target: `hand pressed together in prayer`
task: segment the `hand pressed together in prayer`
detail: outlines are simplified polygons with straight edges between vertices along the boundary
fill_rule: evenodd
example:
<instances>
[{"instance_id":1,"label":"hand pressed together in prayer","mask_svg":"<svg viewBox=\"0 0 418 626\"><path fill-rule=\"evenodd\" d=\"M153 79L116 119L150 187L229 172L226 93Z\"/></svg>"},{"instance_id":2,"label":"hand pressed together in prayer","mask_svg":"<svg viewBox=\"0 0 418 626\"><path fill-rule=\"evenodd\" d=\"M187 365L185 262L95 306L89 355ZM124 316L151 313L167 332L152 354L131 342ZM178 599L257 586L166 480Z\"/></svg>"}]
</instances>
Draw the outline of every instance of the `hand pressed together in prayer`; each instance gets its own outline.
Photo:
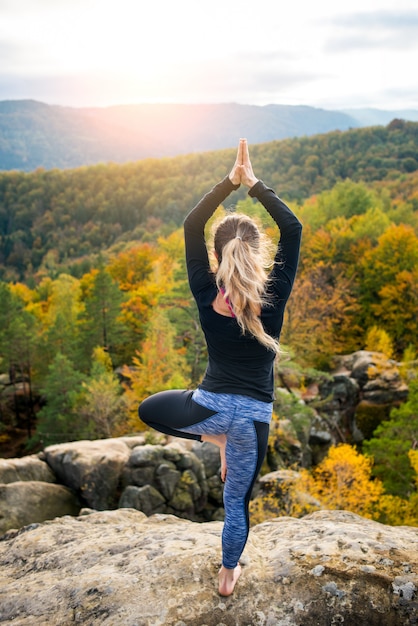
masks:
<instances>
[{"instance_id":1,"label":"hand pressed together in prayer","mask_svg":"<svg viewBox=\"0 0 418 626\"><path fill-rule=\"evenodd\" d=\"M230 180L234 185L243 184L250 188L254 186L258 181L253 171L249 155L247 140L245 139L240 139L235 162L229 176Z\"/></svg>"}]
</instances>

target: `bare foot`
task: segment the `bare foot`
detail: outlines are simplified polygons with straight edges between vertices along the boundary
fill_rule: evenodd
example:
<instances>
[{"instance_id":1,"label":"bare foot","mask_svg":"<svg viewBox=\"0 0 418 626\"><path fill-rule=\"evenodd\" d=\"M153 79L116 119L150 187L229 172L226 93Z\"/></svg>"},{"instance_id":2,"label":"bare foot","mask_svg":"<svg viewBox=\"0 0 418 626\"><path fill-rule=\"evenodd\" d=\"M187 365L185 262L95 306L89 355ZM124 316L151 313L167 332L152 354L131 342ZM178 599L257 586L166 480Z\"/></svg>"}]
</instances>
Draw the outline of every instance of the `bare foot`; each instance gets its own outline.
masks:
<instances>
[{"instance_id":1,"label":"bare foot","mask_svg":"<svg viewBox=\"0 0 418 626\"><path fill-rule=\"evenodd\" d=\"M233 592L237 581L241 574L241 567L239 563L234 569L228 569L222 566L219 572L219 594L223 596L230 596Z\"/></svg>"},{"instance_id":2,"label":"bare foot","mask_svg":"<svg viewBox=\"0 0 418 626\"><path fill-rule=\"evenodd\" d=\"M203 442L208 442L212 443L216 445L220 448L221 468L221 478L223 482L225 482L227 470L226 455L226 448L227 438L226 434L213 435L207 434L209 435L204 434L201 438Z\"/></svg>"}]
</instances>

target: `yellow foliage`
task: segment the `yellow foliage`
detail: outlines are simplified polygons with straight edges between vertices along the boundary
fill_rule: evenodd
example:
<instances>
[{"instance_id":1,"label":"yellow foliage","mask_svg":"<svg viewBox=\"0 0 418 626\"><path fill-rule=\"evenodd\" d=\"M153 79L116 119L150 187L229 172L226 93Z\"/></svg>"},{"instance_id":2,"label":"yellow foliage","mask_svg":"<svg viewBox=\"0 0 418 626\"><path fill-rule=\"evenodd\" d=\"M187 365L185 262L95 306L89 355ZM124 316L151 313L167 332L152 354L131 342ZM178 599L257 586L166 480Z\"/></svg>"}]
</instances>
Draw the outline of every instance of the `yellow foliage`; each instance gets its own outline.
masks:
<instances>
[{"instance_id":1,"label":"yellow foliage","mask_svg":"<svg viewBox=\"0 0 418 626\"><path fill-rule=\"evenodd\" d=\"M101 365L105 371L109 372L113 371L112 361L110 356L106 350L102 347L98 346L93 349L93 362L97 363Z\"/></svg>"},{"instance_id":2,"label":"yellow foliage","mask_svg":"<svg viewBox=\"0 0 418 626\"><path fill-rule=\"evenodd\" d=\"M418 359L417 352L414 346L410 343L404 351L401 364L399 366L399 370L402 377L405 381L409 381L417 377L418 373Z\"/></svg>"},{"instance_id":3,"label":"yellow foliage","mask_svg":"<svg viewBox=\"0 0 418 626\"><path fill-rule=\"evenodd\" d=\"M300 474L292 470L282 470L281 475L282 479L264 487L265 491L262 496L257 498L250 502L251 525L255 525L270 519L283 516L300 517L310 513L319 508L317 504L309 494L300 490Z\"/></svg>"},{"instance_id":4,"label":"yellow foliage","mask_svg":"<svg viewBox=\"0 0 418 626\"><path fill-rule=\"evenodd\" d=\"M387 359L393 358L393 343L390 337L386 331L378 326L374 325L367 332L365 349L369 351L378 352L382 353Z\"/></svg>"},{"instance_id":5,"label":"yellow foliage","mask_svg":"<svg viewBox=\"0 0 418 626\"><path fill-rule=\"evenodd\" d=\"M181 350L174 348L174 330L163 310L156 311L149 325L147 336L141 347L141 351L137 351L137 356L133 358L133 368L123 367L123 374L130 381L126 388L126 396L129 406L130 419L133 427L138 430L137 408L139 403L148 396L154 393L168 389L181 388L187 388L186 375L186 363Z\"/></svg>"},{"instance_id":6,"label":"yellow foliage","mask_svg":"<svg viewBox=\"0 0 418 626\"><path fill-rule=\"evenodd\" d=\"M348 510L368 518L374 518L380 499L383 494L383 484L378 480L373 480L371 476L372 460L360 454L351 446L347 444L341 444L330 448L328 456L316 467L310 471L303 469L291 476L286 481L271 487L265 495L251 503L251 512L254 520L258 523L270 517L284 515L299 517L319 509L342 510Z\"/></svg>"},{"instance_id":7,"label":"yellow foliage","mask_svg":"<svg viewBox=\"0 0 418 626\"><path fill-rule=\"evenodd\" d=\"M341 444L330 448L328 455L311 473L302 469L300 487L318 501L323 509L330 509L349 510L368 518L372 518L379 500L383 493L383 486L380 480L371 480L372 460L360 454L351 446L347 444Z\"/></svg>"},{"instance_id":8,"label":"yellow foliage","mask_svg":"<svg viewBox=\"0 0 418 626\"><path fill-rule=\"evenodd\" d=\"M11 292L15 294L19 299L27 305L33 302L34 292L26 285L22 283L14 283L16 284L11 283L9 286Z\"/></svg>"},{"instance_id":9,"label":"yellow foliage","mask_svg":"<svg viewBox=\"0 0 418 626\"><path fill-rule=\"evenodd\" d=\"M271 518L285 515L300 517L318 509L341 510L348 510L367 518L374 519L386 524L399 525L418 526L418 450L410 450L409 457L416 474L417 491L408 500L384 493L383 483L376 479L372 479L371 473L373 460L359 453L349 444L341 444L330 448L328 456L316 467L310 471L303 469L298 472L287 471L287 476L282 476L282 480L273 482L265 488L265 493L250 503L251 520L254 525Z\"/></svg>"},{"instance_id":10,"label":"yellow foliage","mask_svg":"<svg viewBox=\"0 0 418 626\"><path fill-rule=\"evenodd\" d=\"M390 525L399 525L418 526L418 494L413 494L408 501L400 497L386 494L381 497L379 504L379 510L378 521Z\"/></svg>"}]
</instances>

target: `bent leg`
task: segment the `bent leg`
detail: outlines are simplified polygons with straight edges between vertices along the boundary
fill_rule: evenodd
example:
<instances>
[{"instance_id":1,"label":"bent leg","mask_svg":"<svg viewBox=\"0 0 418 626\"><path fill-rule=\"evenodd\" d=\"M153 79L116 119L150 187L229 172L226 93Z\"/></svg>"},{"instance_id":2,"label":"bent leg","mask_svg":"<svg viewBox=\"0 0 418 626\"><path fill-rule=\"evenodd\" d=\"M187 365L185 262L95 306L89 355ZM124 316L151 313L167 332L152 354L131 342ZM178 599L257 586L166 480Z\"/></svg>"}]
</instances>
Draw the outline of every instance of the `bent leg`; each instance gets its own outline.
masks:
<instances>
[{"instance_id":1,"label":"bent leg","mask_svg":"<svg viewBox=\"0 0 418 626\"><path fill-rule=\"evenodd\" d=\"M194 402L192 398L194 391L184 390L167 390L155 394L145 399L140 405L138 409L138 413L140 418L144 423L158 431L168 435L201 441L201 435L189 433L179 429L190 428L216 414L216 412Z\"/></svg>"}]
</instances>

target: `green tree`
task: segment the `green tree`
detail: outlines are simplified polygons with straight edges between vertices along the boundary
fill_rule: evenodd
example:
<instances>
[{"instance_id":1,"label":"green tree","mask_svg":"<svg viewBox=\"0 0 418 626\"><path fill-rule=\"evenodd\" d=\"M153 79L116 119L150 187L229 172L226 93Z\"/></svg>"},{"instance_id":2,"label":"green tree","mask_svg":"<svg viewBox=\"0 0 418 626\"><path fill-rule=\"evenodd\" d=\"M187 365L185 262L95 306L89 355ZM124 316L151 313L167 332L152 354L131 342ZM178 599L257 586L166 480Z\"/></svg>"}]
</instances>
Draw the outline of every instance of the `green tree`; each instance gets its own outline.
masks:
<instances>
[{"instance_id":1,"label":"green tree","mask_svg":"<svg viewBox=\"0 0 418 626\"><path fill-rule=\"evenodd\" d=\"M373 474L382 480L386 492L405 499L409 498L414 489L414 472L408 456L409 451L417 446L418 438L418 380L413 380L410 384L408 400L399 407L392 409L389 420L382 422L374 432L372 439L363 442L363 450L374 459Z\"/></svg>"},{"instance_id":2,"label":"green tree","mask_svg":"<svg viewBox=\"0 0 418 626\"><path fill-rule=\"evenodd\" d=\"M108 351L116 366L121 365L120 356L123 350L126 329L120 318L122 304L124 300L124 296L118 285L111 277L102 262L99 269L84 277L83 285L84 293L83 299L84 309L80 317L80 351L83 356L83 362L89 363L95 347L101 347Z\"/></svg>"},{"instance_id":3,"label":"green tree","mask_svg":"<svg viewBox=\"0 0 418 626\"><path fill-rule=\"evenodd\" d=\"M67 357L72 362L76 362L79 356L77 348L79 337L79 318L83 310L83 305L80 300L81 296L81 289L79 280L67 274L61 274L54 280L47 278L42 281L37 290L38 301L33 305L33 309L37 316L40 336L37 363L38 374L41 379L47 374L49 365L58 352Z\"/></svg>"},{"instance_id":4,"label":"green tree","mask_svg":"<svg viewBox=\"0 0 418 626\"><path fill-rule=\"evenodd\" d=\"M44 446L57 443L87 438L91 435L91 431L77 411L77 402L81 389L81 384L85 377L79 372L65 355L58 352L49 368L42 393L45 399L45 406L39 411L36 432L31 443L39 443Z\"/></svg>"},{"instance_id":5,"label":"green tree","mask_svg":"<svg viewBox=\"0 0 418 626\"><path fill-rule=\"evenodd\" d=\"M34 328L35 324L34 317L25 309L25 304L11 288L10 286L4 283L0 283L0 347L1 365L7 372L9 376L9 384L13 387L15 418L17 427L25 427L31 437L33 424L35 420L32 381L33 374L32 372L35 346ZM29 410L21 411L18 398L18 385L22 385L29 401Z\"/></svg>"},{"instance_id":6,"label":"green tree","mask_svg":"<svg viewBox=\"0 0 418 626\"><path fill-rule=\"evenodd\" d=\"M362 215L371 208L376 201L374 194L366 187L364 183L359 183L348 180L337 182L331 190L323 191L317 198L316 203L310 204L309 211L304 212L303 216L310 225L315 229L333 219L340 216L347 219L355 215Z\"/></svg>"},{"instance_id":7,"label":"green tree","mask_svg":"<svg viewBox=\"0 0 418 626\"><path fill-rule=\"evenodd\" d=\"M82 389L76 400L77 413L88 426L88 432L95 438L107 438L120 435L124 430L124 425L127 420L127 408L126 397L122 395L122 388L118 379L113 370L109 355L101 348L95 348L94 353L91 373L87 380L82 382Z\"/></svg>"}]
</instances>

